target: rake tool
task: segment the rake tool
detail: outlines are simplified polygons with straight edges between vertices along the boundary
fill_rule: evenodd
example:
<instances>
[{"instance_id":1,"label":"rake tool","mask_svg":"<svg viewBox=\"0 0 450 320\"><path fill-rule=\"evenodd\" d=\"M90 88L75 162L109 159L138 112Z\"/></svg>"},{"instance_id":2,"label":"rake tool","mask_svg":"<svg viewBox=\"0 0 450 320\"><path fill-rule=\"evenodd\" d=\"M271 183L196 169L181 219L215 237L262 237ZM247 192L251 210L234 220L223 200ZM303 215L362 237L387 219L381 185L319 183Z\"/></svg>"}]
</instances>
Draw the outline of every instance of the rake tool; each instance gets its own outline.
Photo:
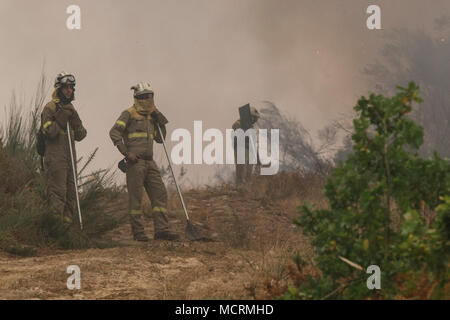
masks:
<instances>
[{"instance_id":1,"label":"rake tool","mask_svg":"<svg viewBox=\"0 0 450 320\"><path fill-rule=\"evenodd\" d=\"M205 235L203 233L200 229L191 222L185 205L181 191L175 177L172 167L171 161L166 148L165 140L160 127L158 123L156 123L159 133L161 137L164 149L169 165L170 170L173 178L173 180L176 186L177 192L181 201L182 206L186 217L187 225L185 230L186 238L191 241L211 241L211 239Z\"/></svg>"}]
</instances>

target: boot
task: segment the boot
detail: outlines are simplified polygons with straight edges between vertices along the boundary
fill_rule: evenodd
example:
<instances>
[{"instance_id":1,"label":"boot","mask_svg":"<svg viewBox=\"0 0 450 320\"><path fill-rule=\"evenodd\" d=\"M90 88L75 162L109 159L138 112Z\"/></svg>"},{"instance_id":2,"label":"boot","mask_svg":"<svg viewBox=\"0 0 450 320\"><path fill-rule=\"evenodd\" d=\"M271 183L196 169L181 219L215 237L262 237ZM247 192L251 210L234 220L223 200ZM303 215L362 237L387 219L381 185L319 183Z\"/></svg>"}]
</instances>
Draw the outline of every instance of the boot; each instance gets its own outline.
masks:
<instances>
[{"instance_id":1,"label":"boot","mask_svg":"<svg viewBox=\"0 0 450 320\"><path fill-rule=\"evenodd\" d=\"M139 233L134 235L134 240L142 242L148 242L149 240L149 238L143 233Z\"/></svg>"},{"instance_id":2,"label":"boot","mask_svg":"<svg viewBox=\"0 0 450 320\"><path fill-rule=\"evenodd\" d=\"M149 240L144 231L144 227L142 223L142 215L130 215L131 230L133 235L134 240L143 242L147 242Z\"/></svg>"},{"instance_id":3,"label":"boot","mask_svg":"<svg viewBox=\"0 0 450 320\"><path fill-rule=\"evenodd\" d=\"M154 238L156 240L167 240L172 241L181 239L180 238L180 236L178 234L172 233L169 231L161 231L163 232L159 232L155 233Z\"/></svg>"}]
</instances>

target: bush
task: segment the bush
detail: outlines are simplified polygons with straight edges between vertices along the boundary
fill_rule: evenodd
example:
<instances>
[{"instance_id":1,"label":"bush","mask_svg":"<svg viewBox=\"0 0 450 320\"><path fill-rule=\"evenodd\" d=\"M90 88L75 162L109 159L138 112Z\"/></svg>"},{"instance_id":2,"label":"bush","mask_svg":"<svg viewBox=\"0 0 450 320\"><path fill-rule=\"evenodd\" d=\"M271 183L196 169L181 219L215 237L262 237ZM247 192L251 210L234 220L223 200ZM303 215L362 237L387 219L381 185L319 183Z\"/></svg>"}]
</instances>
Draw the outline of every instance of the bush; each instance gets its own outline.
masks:
<instances>
[{"instance_id":1,"label":"bush","mask_svg":"<svg viewBox=\"0 0 450 320\"><path fill-rule=\"evenodd\" d=\"M323 275L320 279L312 279L304 285L287 293L285 298L369 298L421 297L421 292L428 290L428 297L442 297L448 273L450 198L450 163L435 154L432 159L423 159L418 156L418 151L423 141L423 129L405 114L412 112L412 103L422 101L419 95L419 89L412 81L407 88L397 87L399 91L392 98L371 94L369 98L362 97L354 108L360 117L354 119L353 152L345 163L340 163L331 175L324 190L330 204L330 209L318 210L306 204L298 209L303 214L295 221L310 238L317 252L316 262ZM364 269L371 265L379 265L382 273L382 290L368 290L365 282L369 276ZM341 261L340 257L362 266L363 271ZM425 282L417 279L427 279Z\"/></svg>"}]
</instances>

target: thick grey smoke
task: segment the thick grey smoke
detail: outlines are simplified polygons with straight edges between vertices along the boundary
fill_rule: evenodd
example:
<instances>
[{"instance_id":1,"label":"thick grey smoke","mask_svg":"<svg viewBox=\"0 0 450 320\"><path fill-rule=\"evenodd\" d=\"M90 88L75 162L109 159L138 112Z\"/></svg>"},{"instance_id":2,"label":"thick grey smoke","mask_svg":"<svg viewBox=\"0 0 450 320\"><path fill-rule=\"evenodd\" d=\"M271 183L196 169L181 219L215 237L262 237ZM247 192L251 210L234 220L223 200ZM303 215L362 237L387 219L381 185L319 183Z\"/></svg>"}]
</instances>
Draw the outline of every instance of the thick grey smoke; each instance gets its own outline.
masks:
<instances>
[{"instance_id":1,"label":"thick grey smoke","mask_svg":"<svg viewBox=\"0 0 450 320\"><path fill-rule=\"evenodd\" d=\"M238 116L237 107L249 102L272 101L284 112L298 118L308 130L316 131L341 112L350 110L358 97L369 89L368 81L362 73L363 68L375 59L381 46L383 32L396 27L413 28L432 28L433 19L450 10L449 0L421 1L417 0L381 1L243 0L224 0L96 1L80 0L75 3L81 7L82 30L70 31L65 27L66 9L74 1L31 1L3 0L0 4L0 39L3 47L0 53L0 101L6 106L13 88L31 98L45 58L47 74L52 77L62 70L74 73L77 77L76 105L88 130L88 139L78 146L80 155L101 146L94 166L103 167L115 164L121 157L108 138L108 131L122 110L133 104L130 86L139 81L149 81L155 89L157 104L170 121L169 131L180 127L192 130L194 120L203 120L205 127L229 128ZM366 27L366 7L376 2L382 7L382 30L369 31ZM187 166L188 174L196 172L200 184L212 175L212 168Z\"/></svg>"}]
</instances>

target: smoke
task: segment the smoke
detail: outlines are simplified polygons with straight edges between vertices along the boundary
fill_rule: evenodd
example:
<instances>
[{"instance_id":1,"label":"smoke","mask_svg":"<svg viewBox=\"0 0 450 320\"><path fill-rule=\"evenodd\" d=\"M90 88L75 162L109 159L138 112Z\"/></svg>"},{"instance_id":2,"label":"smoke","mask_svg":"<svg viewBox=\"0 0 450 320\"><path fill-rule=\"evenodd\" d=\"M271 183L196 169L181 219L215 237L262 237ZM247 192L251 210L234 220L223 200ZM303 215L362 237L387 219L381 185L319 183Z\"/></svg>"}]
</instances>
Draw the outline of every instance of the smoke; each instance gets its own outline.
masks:
<instances>
[{"instance_id":1,"label":"smoke","mask_svg":"<svg viewBox=\"0 0 450 320\"><path fill-rule=\"evenodd\" d=\"M424 128L424 143L421 149L422 155L430 156L435 150L445 157L450 157L450 141L444 138L450 136L450 80L449 76L450 70L450 25L448 16L443 16L436 19L434 32L419 29L415 30L401 29L392 30L387 34L386 41L382 51L383 55L378 61L367 68L366 72L376 84L377 89L384 92L392 93L396 85L405 85L412 80L418 83L421 89L421 95L424 101L421 105L415 107L414 117Z\"/></svg>"},{"instance_id":2,"label":"smoke","mask_svg":"<svg viewBox=\"0 0 450 320\"><path fill-rule=\"evenodd\" d=\"M351 0L347 1L243 0L160 0L156 1L80 0L76 2L81 8L81 31L70 31L65 27L66 9L73 1L29 1L5 0L0 3L0 38L2 45L0 64L0 100L7 104L12 89L22 89L28 95L39 78L42 61L46 59L46 73L50 78L63 70L74 73L78 79L75 104L88 131L88 138L78 145L79 154L85 154L96 147L100 147L94 166L103 167L114 165L120 160L120 155L109 140L108 131L122 111L132 104L130 86L140 81L148 81L156 91L155 102L169 120L169 133L176 128L192 129L194 120L203 120L205 126L224 130L230 127L238 116L237 108L251 101L272 101L285 113L297 119L311 132L318 130L340 113L350 110L359 96L367 92L371 84L361 71L376 58L385 31L395 27L410 28L425 21L432 28L433 19L444 12L448 12L450 4L447 0L436 0L431 4L420 0L378 1L382 11L382 30L370 31L365 27L366 9L370 1ZM200 183L207 181L214 172L211 167L187 167L188 173L201 177ZM155 153L161 153L163 148L155 147Z\"/></svg>"}]
</instances>

